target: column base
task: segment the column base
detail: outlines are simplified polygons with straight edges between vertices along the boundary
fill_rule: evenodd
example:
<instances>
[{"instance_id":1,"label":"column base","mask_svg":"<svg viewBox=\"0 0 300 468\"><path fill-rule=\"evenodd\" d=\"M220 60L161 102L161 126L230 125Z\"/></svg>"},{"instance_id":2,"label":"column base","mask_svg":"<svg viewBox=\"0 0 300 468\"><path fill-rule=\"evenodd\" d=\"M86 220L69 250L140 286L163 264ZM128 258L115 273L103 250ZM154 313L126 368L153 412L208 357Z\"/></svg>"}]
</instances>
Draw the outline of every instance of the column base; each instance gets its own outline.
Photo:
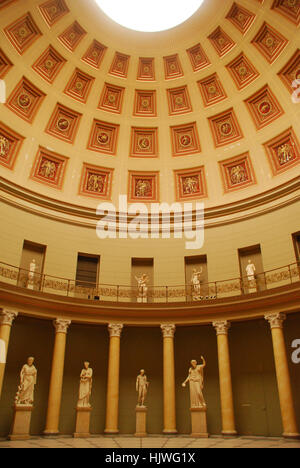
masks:
<instances>
[{"instance_id":1,"label":"column base","mask_svg":"<svg viewBox=\"0 0 300 468\"><path fill-rule=\"evenodd\" d=\"M58 430L52 430L54 431L49 430L45 430L44 432L43 430L43 436L45 437L58 436L60 434Z\"/></svg>"},{"instance_id":2,"label":"column base","mask_svg":"<svg viewBox=\"0 0 300 468\"><path fill-rule=\"evenodd\" d=\"M298 433L284 433L281 435L285 438L292 439L300 439L300 434Z\"/></svg>"},{"instance_id":3,"label":"column base","mask_svg":"<svg viewBox=\"0 0 300 468\"><path fill-rule=\"evenodd\" d=\"M237 431L221 431L222 436L225 438L232 438L237 437L238 433L237 435Z\"/></svg>"},{"instance_id":4,"label":"column base","mask_svg":"<svg viewBox=\"0 0 300 468\"><path fill-rule=\"evenodd\" d=\"M163 434L170 435L177 435L178 433L179 432L175 429L164 429L163 432Z\"/></svg>"},{"instance_id":5,"label":"column base","mask_svg":"<svg viewBox=\"0 0 300 468\"><path fill-rule=\"evenodd\" d=\"M105 429L104 432L105 435L115 435L119 434L119 430L117 428L116 430L112 429Z\"/></svg>"},{"instance_id":6,"label":"column base","mask_svg":"<svg viewBox=\"0 0 300 468\"><path fill-rule=\"evenodd\" d=\"M146 437L147 435L146 428L147 408L146 406L136 406L136 428L135 437Z\"/></svg>"},{"instance_id":7,"label":"column base","mask_svg":"<svg viewBox=\"0 0 300 468\"><path fill-rule=\"evenodd\" d=\"M90 437L90 417L92 409L91 407L76 407L76 427L75 432L73 435L74 438L85 438Z\"/></svg>"},{"instance_id":8,"label":"column base","mask_svg":"<svg viewBox=\"0 0 300 468\"><path fill-rule=\"evenodd\" d=\"M192 428L191 437L198 438L208 438L209 436L208 432L207 431L207 408L205 407L193 407L195 408L190 408L191 416L191 420Z\"/></svg>"},{"instance_id":9,"label":"column base","mask_svg":"<svg viewBox=\"0 0 300 468\"><path fill-rule=\"evenodd\" d=\"M30 429L31 417L33 409L33 405L19 405L15 404L13 408L14 408L14 414L12 426L12 430L8 437L9 440L26 440L30 439Z\"/></svg>"}]
</instances>

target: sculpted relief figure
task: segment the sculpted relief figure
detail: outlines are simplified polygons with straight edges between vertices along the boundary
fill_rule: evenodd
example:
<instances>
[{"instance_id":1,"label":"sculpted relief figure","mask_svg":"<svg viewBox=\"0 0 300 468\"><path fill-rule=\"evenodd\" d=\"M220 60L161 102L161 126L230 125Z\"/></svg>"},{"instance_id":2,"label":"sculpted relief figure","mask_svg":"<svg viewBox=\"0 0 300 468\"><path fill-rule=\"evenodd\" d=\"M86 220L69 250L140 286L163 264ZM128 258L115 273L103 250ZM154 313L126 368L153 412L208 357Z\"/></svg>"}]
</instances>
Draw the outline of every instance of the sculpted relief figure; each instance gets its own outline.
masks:
<instances>
[{"instance_id":1,"label":"sculpted relief figure","mask_svg":"<svg viewBox=\"0 0 300 468\"><path fill-rule=\"evenodd\" d=\"M149 383L145 374L145 370L141 369L140 373L137 377L136 382L136 390L138 393L138 406L144 406L144 403L146 399Z\"/></svg>"},{"instance_id":2,"label":"sculpted relief figure","mask_svg":"<svg viewBox=\"0 0 300 468\"><path fill-rule=\"evenodd\" d=\"M80 407L91 407L89 400L91 395L93 370L89 367L89 362L85 361L87 362L84 362L84 367L81 372L80 377L79 396L77 406Z\"/></svg>"},{"instance_id":3,"label":"sculpted relief figure","mask_svg":"<svg viewBox=\"0 0 300 468\"><path fill-rule=\"evenodd\" d=\"M18 386L18 390L15 399L15 404L20 405L32 405L34 400L34 387L36 383L37 375L37 370L33 364L34 360L34 357L29 357L26 364L22 367L20 374L20 385Z\"/></svg>"},{"instance_id":4,"label":"sculpted relief figure","mask_svg":"<svg viewBox=\"0 0 300 468\"><path fill-rule=\"evenodd\" d=\"M190 396L191 408L206 407L206 404L203 396L204 378L204 367L207 365L203 356L201 356L202 364L199 366L196 360L191 360L191 365L187 379L182 383L182 387L186 387L186 383L189 382L190 390Z\"/></svg>"},{"instance_id":5,"label":"sculpted relief figure","mask_svg":"<svg viewBox=\"0 0 300 468\"><path fill-rule=\"evenodd\" d=\"M192 291L192 295L194 300L200 299L200 276L203 270L202 271L202 266L198 272L196 269L193 269L192 278L191 276Z\"/></svg>"},{"instance_id":6,"label":"sculpted relief figure","mask_svg":"<svg viewBox=\"0 0 300 468\"><path fill-rule=\"evenodd\" d=\"M149 279L148 275L147 274L143 274L139 277L135 277L136 280L138 284L138 298L141 299L146 300L148 291L148 286L147 286Z\"/></svg>"}]
</instances>

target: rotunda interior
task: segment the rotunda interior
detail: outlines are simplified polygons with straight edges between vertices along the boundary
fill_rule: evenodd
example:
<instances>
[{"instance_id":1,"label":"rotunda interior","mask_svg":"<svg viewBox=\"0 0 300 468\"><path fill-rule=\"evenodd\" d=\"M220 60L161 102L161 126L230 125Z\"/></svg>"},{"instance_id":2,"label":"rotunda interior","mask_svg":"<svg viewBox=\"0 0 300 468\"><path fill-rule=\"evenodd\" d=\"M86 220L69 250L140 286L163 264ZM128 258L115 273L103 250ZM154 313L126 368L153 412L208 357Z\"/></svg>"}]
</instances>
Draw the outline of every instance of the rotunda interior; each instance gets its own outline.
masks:
<instances>
[{"instance_id":1,"label":"rotunda interior","mask_svg":"<svg viewBox=\"0 0 300 468\"><path fill-rule=\"evenodd\" d=\"M0 0L0 437L15 439L34 435L141 434L176 434L277 437L298 438L300 425L300 271L300 0L204 0L194 14L177 26L158 32L139 32L117 24L103 12L95 0ZM146 401L140 404L140 369L144 369L151 385L142 383ZM86 361L93 370L93 382L79 377ZM189 390L182 387L185 377L198 374L189 381ZM195 370L190 360L198 360ZM25 363L34 356L34 364Z\"/></svg>"}]
</instances>

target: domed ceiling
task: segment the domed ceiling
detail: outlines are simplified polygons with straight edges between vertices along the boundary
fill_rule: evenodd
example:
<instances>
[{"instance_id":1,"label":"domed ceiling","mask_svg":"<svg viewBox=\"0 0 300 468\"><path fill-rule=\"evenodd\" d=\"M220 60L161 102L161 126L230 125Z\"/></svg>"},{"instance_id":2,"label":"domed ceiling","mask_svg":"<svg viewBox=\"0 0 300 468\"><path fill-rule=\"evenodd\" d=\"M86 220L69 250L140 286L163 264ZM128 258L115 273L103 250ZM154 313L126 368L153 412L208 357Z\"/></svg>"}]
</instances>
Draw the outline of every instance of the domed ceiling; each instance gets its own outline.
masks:
<instances>
[{"instance_id":1,"label":"domed ceiling","mask_svg":"<svg viewBox=\"0 0 300 468\"><path fill-rule=\"evenodd\" d=\"M223 205L254 196L282 185L299 175L300 93L295 80L300 78L300 0L205 0L197 12L188 20L175 28L157 33L145 33L133 31L116 24L101 11L94 0L0 0L0 78L6 82L6 103L1 105L0 128L0 176L27 190L65 202L95 208L100 200L112 200L117 203L119 194L127 194L129 201L163 202L204 200L207 207Z\"/></svg>"}]
</instances>

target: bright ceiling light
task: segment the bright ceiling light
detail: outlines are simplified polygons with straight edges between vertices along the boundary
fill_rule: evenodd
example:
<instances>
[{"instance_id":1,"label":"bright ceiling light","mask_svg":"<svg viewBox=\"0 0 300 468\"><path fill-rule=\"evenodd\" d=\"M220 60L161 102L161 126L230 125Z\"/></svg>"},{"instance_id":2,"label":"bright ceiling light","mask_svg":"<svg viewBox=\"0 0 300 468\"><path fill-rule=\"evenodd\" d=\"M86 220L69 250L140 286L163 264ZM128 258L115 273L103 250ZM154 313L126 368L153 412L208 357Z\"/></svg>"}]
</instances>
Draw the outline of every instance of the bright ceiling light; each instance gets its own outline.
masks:
<instances>
[{"instance_id":1,"label":"bright ceiling light","mask_svg":"<svg viewBox=\"0 0 300 468\"><path fill-rule=\"evenodd\" d=\"M107 15L116 22L125 27L133 30L147 32L154 32L166 30L175 27L188 19L197 11L204 0L95 0L98 5L104 12Z\"/></svg>"}]
</instances>

